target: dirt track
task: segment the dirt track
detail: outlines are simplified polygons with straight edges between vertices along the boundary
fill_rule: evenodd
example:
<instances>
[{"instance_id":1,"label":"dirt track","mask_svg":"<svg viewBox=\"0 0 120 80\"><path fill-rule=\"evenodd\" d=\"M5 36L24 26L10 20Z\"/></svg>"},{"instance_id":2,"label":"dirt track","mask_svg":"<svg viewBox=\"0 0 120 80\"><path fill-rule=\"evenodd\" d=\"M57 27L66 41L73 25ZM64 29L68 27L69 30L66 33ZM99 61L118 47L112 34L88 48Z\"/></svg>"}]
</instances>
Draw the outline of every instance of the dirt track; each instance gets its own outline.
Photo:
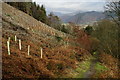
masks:
<instances>
[{"instance_id":1,"label":"dirt track","mask_svg":"<svg viewBox=\"0 0 120 80\"><path fill-rule=\"evenodd\" d=\"M97 64L97 60L96 59L92 59L91 62L89 69L85 72L84 77L85 78L91 78L92 75L96 72L95 67L96 62Z\"/></svg>"}]
</instances>

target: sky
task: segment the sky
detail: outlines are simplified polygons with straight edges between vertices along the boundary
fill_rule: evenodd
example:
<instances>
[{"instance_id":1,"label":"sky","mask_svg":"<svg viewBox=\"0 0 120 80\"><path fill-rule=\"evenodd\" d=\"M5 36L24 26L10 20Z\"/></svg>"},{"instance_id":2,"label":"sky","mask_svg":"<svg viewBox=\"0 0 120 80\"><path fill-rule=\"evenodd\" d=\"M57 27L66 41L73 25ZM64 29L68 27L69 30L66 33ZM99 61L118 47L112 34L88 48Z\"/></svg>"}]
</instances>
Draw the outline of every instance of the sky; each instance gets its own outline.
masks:
<instances>
[{"instance_id":1,"label":"sky","mask_svg":"<svg viewBox=\"0 0 120 80\"><path fill-rule=\"evenodd\" d=\"M33 2L35 2L40 5L43 4L45 6L46 10L46 11L51 12L59 12L64 14L77 12L82 11L104 11L104 9L105 1L103 0L33 0Z\"/></svg>"}]
</instances>

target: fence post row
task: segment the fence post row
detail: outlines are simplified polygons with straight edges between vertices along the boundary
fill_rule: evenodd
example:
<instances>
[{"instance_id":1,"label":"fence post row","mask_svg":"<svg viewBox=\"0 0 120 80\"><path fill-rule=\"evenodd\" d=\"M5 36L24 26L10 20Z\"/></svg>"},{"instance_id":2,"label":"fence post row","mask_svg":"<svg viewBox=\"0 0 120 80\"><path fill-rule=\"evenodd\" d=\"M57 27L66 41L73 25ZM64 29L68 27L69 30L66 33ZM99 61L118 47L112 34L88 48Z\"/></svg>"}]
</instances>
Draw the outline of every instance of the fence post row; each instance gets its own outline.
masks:
<instances>
[{"instance_id":1,"label":"fence post row","mask_svg":"<svg viewBox=\"0 0 120 80\"><path fill-rule=\"evenodd\" d=\"M9 56L10 54L10 37L9 37L7 42L8 54ZM43 58L43 50L41 46L40 48L41 54L41 58ZM19 48L21 51L21 40L19 38ZM28 57L30 54L30 45L28 45ZM15 43L17 40L17 38L15 34Z\"/></svg>"}]
</instances>

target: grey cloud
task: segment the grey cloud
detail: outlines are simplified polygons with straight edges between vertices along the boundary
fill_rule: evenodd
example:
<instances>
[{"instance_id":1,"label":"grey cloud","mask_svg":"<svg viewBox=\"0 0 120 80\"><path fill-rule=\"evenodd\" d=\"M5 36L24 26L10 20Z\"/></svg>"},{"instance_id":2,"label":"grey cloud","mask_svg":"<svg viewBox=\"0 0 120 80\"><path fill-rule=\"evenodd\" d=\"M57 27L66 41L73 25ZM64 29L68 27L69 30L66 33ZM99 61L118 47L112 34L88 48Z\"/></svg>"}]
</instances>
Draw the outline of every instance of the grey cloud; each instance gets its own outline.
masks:
<instances>
[{"instance_id":1,"label":"grey cloud","mask_svg":"<svg viewBox=\"0 0 120 80\"><path fill-rule=\"evenodd\" d=\"M54 12L68 13L70 13L81 10L82 11L93 11L91 10L96 11L103 11L104 9L103 10L104 2L38 2L38 4L44 4L47 10L50 10Z\"/></svg>"}]
</instances>

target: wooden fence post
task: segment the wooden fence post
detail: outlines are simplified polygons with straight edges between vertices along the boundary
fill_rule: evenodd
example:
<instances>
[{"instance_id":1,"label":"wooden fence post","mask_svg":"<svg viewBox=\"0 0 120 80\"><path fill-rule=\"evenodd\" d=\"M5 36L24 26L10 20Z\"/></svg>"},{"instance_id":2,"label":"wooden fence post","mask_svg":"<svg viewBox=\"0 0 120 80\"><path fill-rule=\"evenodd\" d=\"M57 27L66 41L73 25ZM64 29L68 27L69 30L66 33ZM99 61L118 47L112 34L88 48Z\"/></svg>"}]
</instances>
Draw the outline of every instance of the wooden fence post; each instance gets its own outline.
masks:
<instances>
[{"instance_id":1,"label":"wooden fence post","mask_svg":"<svg viewBox=\"0 0 120 80\"><path fill-rule=\"evenodd\" d=\"M8 38L9 43L11 38L9 37L8 37Z\"/></svg>"},{"instance_id":2,"label":"wooden fence post","mask_svg":"<svg viewBox=\"0 0 120 80\"><path fill-rule=\"evenodd\" d=\"M8 53L9 56L10 54L10 41L7 41Z\"/></svg>"},{"instance_id":3,"label":"wooden fence post","mask_svg":"<svg viewBox=\"0 0 120 80\"><path fill-rule=\"evenodd\" d=\"M28 57L30 54L30 45L28 45Z\"/></svg>"},{"instance_id":4,"label":"wooden fence post","mask_svg":"<svg viewBox=\"0 0 120 80\"><path fill-rule=\"evenodd\" d=\"M42 59L43 52L42 47L41 50L41 57Z\"/></svg>"},{"instance_id":5,"label":"wooden fence post","mask_svg":"<svg viewBox=\"0 0 120 80\"><path fill-rule=\"evenodd\" d=\"M15 34L15 43L17 40L17 38Z\"/></svg>"},{"instance_id":6,"label":"wooden fence post","mask_svg":"<svg viewBox=\"0 0 120 80\"><path fill-rule=\"evenodd\" d=\"M19 38L19 48L21 51L21 40Z\"/></svg>"}]
</instances>

